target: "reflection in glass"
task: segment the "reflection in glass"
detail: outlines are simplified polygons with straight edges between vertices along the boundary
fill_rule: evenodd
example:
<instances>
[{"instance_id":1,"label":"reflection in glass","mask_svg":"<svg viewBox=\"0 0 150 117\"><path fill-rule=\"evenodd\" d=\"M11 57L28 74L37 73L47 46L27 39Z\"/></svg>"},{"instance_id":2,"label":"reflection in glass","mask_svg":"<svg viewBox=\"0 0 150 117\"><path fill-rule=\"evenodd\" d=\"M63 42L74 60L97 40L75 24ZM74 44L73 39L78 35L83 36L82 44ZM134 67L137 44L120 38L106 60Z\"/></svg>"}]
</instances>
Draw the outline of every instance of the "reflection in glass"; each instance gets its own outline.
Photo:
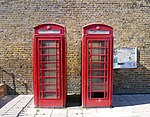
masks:
<instances>
[{"instance_id":1,"label":"reflection in glass","mask_svg":"<svg viewBox=\"0 0 150 117\"><path fill-rule=\"evenodd\" d=\"M55 48L43 48L42 50L42 54L51 54L55 55L56 54L56 50L58 49Z\"/></svg>"},{"instance_id":2,"label":"reflection in glass","mask_svg":"<svg viewBox=\"0 0 150 117\"><path fill-rule=\"evenodd\" d=\"M104 83L104 78L92 78L92 84L95 84L98 83L96 84L100 83Z\"/></svg>"},{"instance_id":3,"label":"reflection in glass","mask_svg":"<svg viewBox=\"0 0 150 117\"><path fill-rule=\"evenodd\" d=\"M92 69L104 69L104 64L102 63L92 63Z\"/></svg>"},{"instance_id":4,"label":"reflection in glass","mask_svg":"<svg viewBox=\"0 0 150 117\"><path fill-rule=\"evenodd\" d=\"M104 54L104 48L92 48L92 54Z\"/></svg>"},{"instance_id":5,"label":"reflection in glass","mask_svg":"<svg viewBox=\"0 0 150 117\"><path fill-rule=\"evenodd\" d=\"M41 67L39 68L46 69L56 69L56 63L52 63L50 64L41 64Z\"/></svg>"},{"instance_id":6,"label":"reflection in glass","mask_svg":"<svg viewBox=\"0 0 150 117\"><path fill-rule=\"evenodd\" d=\"M56 56L42 56L44 62L55 62L56 60Z\"/></svg>"},{"instance_id":7,"label":"reflection in glass","mask_svg":"<svg viewBox=\"0 0 150 117\"><path fill-rule=\"evenodd\" d=\"M56 71L50 70L52 71L48 70L50 71L41 71L44 77L45 76L56 76Z\"/></svg>"},{"instance_id":8,"label":"reflection in glass","mask_svg":"<svg viewBox=\"0 0 150 117\"><path fill-rule=\"evenodd\" d=\"M50 86L44 86L44 90L56 90L56 85L52 85Z\"/></svg>"},{"instance_id":9,"label":"reflection in glass","mask_svg":"<svg viewBox=\"0 0 150 117\"><path fill-rule=\"evenodd\" d=\"M57 42L56 44L56 41L50 40L46 41L42 41L42 46L56 46Z\"/></svg>"},{"instance_id":10,"label":"reflection in glass","mask_svg":"<svg viewBox=\"0 0 150 117\"><path fill-rule=\"evenodd\" d=\"M103 56L92 56L92 62L104 62L105 57Z\"/></svg>"},{"instance_id":11,"label":"reflection in glass","mask_svg":"<svg viewBox=\"0 0 150 117\"><path fill-rule=\"evenodd\" d=\"M56 78L45 78L44 81L45 84L51 84L49 83L56 84Z\"/></svg>"},{"instance_id":12,"label":"reflection in glass","mask_svg":"<svg viewBox=\"0 0 150 117\"><path fill-rule=\"evenodd\" d=\"M92 72L92 76L104 76L104 70L93 70Z\"/></svg>"},{"instance_id":13,"label":"reflection in glass","mask_svg":"<svg viewBox=\"0 0 150 117\"><path fill-rule=\"evenodd\" d=\"M56 93L54 92L45 92L43 95L44 98L56 98Z\"/></svg>"},{"instance_id":14,"label":"reflection in glass","mask_svg":"<svg viewBox=\"0 0 150 117\"><path fill-rule=\"evenodd\" d=\"M92 41L92 46L95 47L104 47L105 43L104 41Z\"/></svg>"},{"instance_id":15,"label":"reflection in glass","mask_svg":"<svg viewBox=\"0 0 150 117\"><path fill-rule=\"evenodd\" d=\"M92 90L104 90L104 86L92 86Z\"/></svg>"}]
</instances>

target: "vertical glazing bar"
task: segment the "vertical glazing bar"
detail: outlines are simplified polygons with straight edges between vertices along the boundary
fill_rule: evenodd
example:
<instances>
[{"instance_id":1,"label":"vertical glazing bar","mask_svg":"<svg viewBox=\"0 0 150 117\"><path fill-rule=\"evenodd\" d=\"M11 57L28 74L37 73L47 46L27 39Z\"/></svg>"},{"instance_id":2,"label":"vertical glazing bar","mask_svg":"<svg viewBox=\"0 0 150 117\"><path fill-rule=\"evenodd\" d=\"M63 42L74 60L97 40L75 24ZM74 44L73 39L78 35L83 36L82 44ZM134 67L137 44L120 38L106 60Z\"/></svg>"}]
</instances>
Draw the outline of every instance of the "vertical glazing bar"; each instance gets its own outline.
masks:
<instances>
[{"instance_id":1,"label":"vertical glazing bar","mask_svg":"<svg viewBox=\"0 0 150 117\"><path fill-rule=\"evenodd\" d=\"M111 72L110 70L111 70L110 66L111 68L110 64L111 60L110 59L111 56L109 55L111 55L110 50L110 41L107 41L108 50L107 57L107 63L109 75L107 72L107 80L108 78L107 83L107 97L111 95L109 92L111 91L109 90L113 90L109 88L112 88L108 85L110 85L111 82L112 84L111 79L111 74L110 76Z\"/></svg>"},{"instance_id":2,"label":"vertical glazing bar","mask_svg":"<svg viewBox=\"0 0 150 117\"><path fill-rule=\"evenodd\" d=\"M38 66L38 72L39 70L38 77L38 82L39 88L40 98L42 98L42 82L41 75L40 62L41 57L40 53L41 55L40 46L40 40L38 40L38 59L39 57Z\"/></svg>"},{"instance_id":3,"label":"vertical glazing bar","mask_svg":"<svg viewBox=\"0 0 150 117\"><path fill-rule=\"evenodd\" d=\"M42 98L42 84L41 71L40 66L41 54L40 43L41 43L39 39L38 41L38 58L39 58L38 62L38 66L39 70L38 68L39 73L37 74L39 75L38 78L38 82L39 88L40 98Z\"/></svg>"},{"instance_id":4,"label":"vertical glazing bar","mask_svg":"<svg viewBox=\"0 0 150 117\"><path fill-rule=\"evenodd\" d=\"M90 50L90 99L92 96L92 71L93 73L92 66L92 55L93 57L92 53L93 55L92 50L92 41L90 41L90 47L91 45Z\"/></svg>"},{"instance_id":5,"label":"vertical glazing bar","mask_svg":"<svg viewBox=\"0 0 150 117\"><path fill-rule=\"evenodd\" d=\"M57 47L58 41L54 41L56 42L56 47L55 45L56 49L56 62L55 60L56 64L56 85L55 83L56 87L56 98L58 98L58 68L57 64L58 66L57 55L58 57L57 52Z\"/></svg>"},{"instance_id":6,"label":"vertical glazing bar","mask_svg":"<svg viewBox=\"0 0 150 117\"><path fill-rule=\"evenodd\" d=\"M107 65L106 61L107 63L106 56L107 56L106 53L107 49L106 48L106 41L102 41L104 42L104 85L103 83L104 89L104 98L106 98L106 72L107 74L106 69L106 63Z\"/></svg>"},{"instance_id":7,"label":"vertical glazing bar","mask_svg":"<svg viewBox=\"0 0 150 117\"><path fill-rule=\"evenodd\" d=\"M41 96L39 97L43 98L43 90L44 92L43 83L43 75L42 77L43 72L41 67L42 61L41 57L42 59L42 50L41 46L42 48L41 44L42 46L42 41L39 40L39 47L38 45L39 49L39 80L40 90L40 94Z\"/></svg>"},{"instance_id":8,"label":"vertical glazing bar","mask_svg":"<svg viewBox=\"0 0 150 117\"><path fill-rule=\"evenodd\" d=\"M89 55L90 51L89 53L90 44L89 46L90 42L91 41L87 40L85 46L86 44L85 48L86 46L86 52L85 50L86 54L86 64L83 65L86 66L86 70L84 71L86 71L85 75L86 73L85 77L86 75L85 81L86 81L84 85L86 86L85 91L87 93L87 97L90 98L90 73L89 69L90 59L90 53ZM84 81L83 80L83 82L84 82ZM85 96L85 98L86 98L86 97Z\"/></svg>"},{"instance_id":9,"label":"vertical glazing bar","mask_svg":"<svg viewBox=\"0 0 150 117\"><path fill-rule=\"evenodd\" d=\"M55 47L59 48L56 50L58 51L57 56L58 56L56 60L57 62L57 96L58 94L57 98L60 98L60 85L61 87L60 81L62 77L60 72L61 68L61 47L60 49L61 45L60 40L57 40L57 46Z\"/></svg>"},{"instance_id":10,"label":"vertical glazing bar","mask_svg":"<svg viewBox=\"0 0 150 117\"><path fill-rule=\"evenodd\" d=\"M60 60L61 54L60 56L61 51L60 53L61 48L59 47L61 47L60 44L60 40L57 40L56 43L56 45L57 43L56 48L58 53L56 54L57 56L56 63L57 61L57 98L60 98L60 77L61 79L60 70L60 66L61 60L60 62L61 58ZM59 49L57 49L57 48L58 48Z\"/></svg>"},{"instance_id":11,"label":"vertical glazing bar","mask_svg":"<svg viewBox=\"0 0 150 117\"><path fill-rule=\"evenodd\" d=\"M43 41L41 41L40 45L42 49L41 50L42 55L41 58L42 70L41 68L42 72L42 75L41 73L42 77L42 98L44 98L44 92L45 94L44 89L44 82L45 78L43 77L45 73L43 73L44 69L43 71L43 58L42 60L43 56L42 50L43 52L42 48L43 50Z\"/></svg>"},{"instance_id":12,"label":"vertical glazing bar","mask_svg":"<svg viewBox=\"0 0 150 117\"><path fill-rule=\"evenodd\" d=\"M42 43L42 47L45 46L44 48L50 46L49 43L51 42L47 41L44 41L43 39ZM46 58L46 62L49 60L49 56L45 55L44 58ZM49 76L49 72L45 72L44 75ZM44 49L47 51L47 54L49 54L49 51L46 49L48 48ZM46 52L44 52L45 53L46 55ZM43 63L43 60L42 61ZM47 64L48 63L46 63L46 64Z\"/></svg>"},{"instance_id":13,"label":"vertical glazing bar","mask_svg":"<svg viewBox=\"0 0 150 117\"><path fill-rule=\"evenodd\" d=\"M89 87L90 89L90 79L89 81L90 77L89 67L90 61L90 53L89 55L90 51L89 53L90 44L89 46L90 41L87 41L87 48L86 46L87 52L86 51L87 55L87 68L88 78L87 76L88 79L86 83L87 87L87 92L88 98L90 98L89 95L90 91Z\"/></svg>"},{"instance_id":14,"label":"vertical glazing bar","mask_svg":"<svg viewBox=\"0 0 150 117\"><path fill-rule=\"evenodd\" d=\"M63 81L62 82L63 78L62 73L63 75L62 71L63 73L62 69L62 65L63 67L62 62L62 40L58 40L58 50L59 54L58 52L59 57L58 62L59 64L58 69L58 74L59 72L58 77L58 86L59 94L59 98L61 98L61 96L63 89L62 91L60 87L64 84L62 83ZM61 92L61 93L60 94L60 92Z\"/></svg>"}]
</instances>

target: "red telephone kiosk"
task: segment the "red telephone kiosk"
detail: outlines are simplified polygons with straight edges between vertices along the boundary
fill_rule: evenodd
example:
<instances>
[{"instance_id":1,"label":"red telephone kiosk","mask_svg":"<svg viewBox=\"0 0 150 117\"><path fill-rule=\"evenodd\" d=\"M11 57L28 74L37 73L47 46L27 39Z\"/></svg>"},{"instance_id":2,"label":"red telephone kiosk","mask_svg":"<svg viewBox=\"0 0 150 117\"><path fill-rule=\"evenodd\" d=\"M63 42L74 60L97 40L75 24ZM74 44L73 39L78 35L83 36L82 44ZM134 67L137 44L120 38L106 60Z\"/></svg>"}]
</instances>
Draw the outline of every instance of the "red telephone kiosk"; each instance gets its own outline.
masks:
<instances>
[{"instance_id":1,"label":"red telephone kiosk","mask_svg":"<svg viewBox=\"0 0 150 117\"><path fill-rule=\"evenodd\" d=\"M66 28L61 25L53 23L46 23L48 24L43 24L39 25L34 28L33 48L33 64L34 90L34 102L36 107L61 107L65 106L66 102L66 46L65 29Z\"/></svg>"},{"instance_id":2,"label":"red telephone kiosk","mask_svg":"<svg viewBox=\"0 0 150 117\"><path fill-rule=\"evenodd\" d=\"M113 73L113 28L109 26L102 24L91 24L83 27L82 46L82 103L83 107L107 107L112 106L112 99L113 83L112 79Z\"/></svg>"}]
</instances>

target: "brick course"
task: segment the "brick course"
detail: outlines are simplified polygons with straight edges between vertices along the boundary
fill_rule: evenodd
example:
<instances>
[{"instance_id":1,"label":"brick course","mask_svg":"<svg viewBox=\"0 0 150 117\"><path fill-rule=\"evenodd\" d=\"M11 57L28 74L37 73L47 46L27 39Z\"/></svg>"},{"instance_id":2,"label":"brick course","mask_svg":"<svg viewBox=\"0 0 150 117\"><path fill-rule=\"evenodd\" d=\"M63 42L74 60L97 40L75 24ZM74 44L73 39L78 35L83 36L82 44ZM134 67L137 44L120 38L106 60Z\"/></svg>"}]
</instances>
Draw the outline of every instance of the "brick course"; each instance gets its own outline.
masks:
<instances>
[{"instance_id":1,"label":"brick course","mask_svg":"<svg viewBox=\"0 0 150 117\"><path fill-rule=\"evenodd\" d=\"M15 84L16 90L19 93L26 93L26 89L25 84L27 84L29 93L33 93L32 76L32 45L33 27L42 23L49 22L53 22L65 25L67 30L67 79L68 93L80 93L81 89L81 38L82 36L81 31L83 26L92 23L103 23L112 26L114 29L114 47L138 47L138 69L120 69L114 70L114 93L150 93L150 61L149 63L150 55L150 35L149 31L150 27L150 4L149 0L94 0L1 0L0 3L0 67L6 71L3 76L7 84L13 89ZM15 83L13 83L13 78Z\"/></svg>"}]
</instances>

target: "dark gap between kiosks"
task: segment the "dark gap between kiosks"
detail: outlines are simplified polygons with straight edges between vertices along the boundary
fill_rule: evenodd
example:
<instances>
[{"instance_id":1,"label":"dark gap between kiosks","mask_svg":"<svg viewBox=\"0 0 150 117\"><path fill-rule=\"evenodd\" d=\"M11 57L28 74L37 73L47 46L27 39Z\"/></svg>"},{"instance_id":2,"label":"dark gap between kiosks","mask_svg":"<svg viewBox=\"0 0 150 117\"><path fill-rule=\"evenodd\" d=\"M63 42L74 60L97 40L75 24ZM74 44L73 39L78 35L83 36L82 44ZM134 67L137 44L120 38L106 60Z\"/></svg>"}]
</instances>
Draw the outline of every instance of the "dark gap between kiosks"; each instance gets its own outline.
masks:
<instances>
[{"instance_id":1,"label":"dark gap between kiosks","mask_svg":"<svg viewBox=\"0 0 150 117\"><path fill-rule=\"evenodd\" d=\"M70 107L81 106L82 105L81 100L81 94L70 94L68 95L67 96L67 102L66 107Z\"/></svg>"}]
</instances>

